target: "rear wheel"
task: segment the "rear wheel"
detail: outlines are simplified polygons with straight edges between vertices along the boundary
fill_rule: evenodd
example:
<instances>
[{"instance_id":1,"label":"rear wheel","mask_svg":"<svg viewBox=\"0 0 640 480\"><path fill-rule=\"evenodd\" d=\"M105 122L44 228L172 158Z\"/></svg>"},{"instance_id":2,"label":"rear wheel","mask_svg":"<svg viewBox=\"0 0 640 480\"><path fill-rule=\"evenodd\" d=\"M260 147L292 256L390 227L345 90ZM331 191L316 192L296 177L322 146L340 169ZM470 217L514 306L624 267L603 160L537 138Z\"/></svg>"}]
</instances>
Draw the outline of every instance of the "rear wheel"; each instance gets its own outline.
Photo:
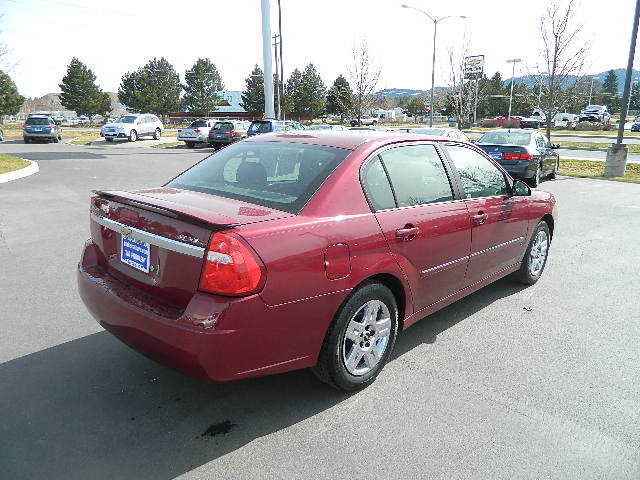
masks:
<instances>
[{"instance_id":1,"label":"rear wheel","mask_svg":"<svg viewBox=\"0 0 640 480\"><path fill-rule=\"evenodd\" d=\"M185 142L187 147L189 148L193 148L195 144L194 142Z\"/></svg>"},{"instance_id":2,"label":"rear wheel","mask_svg":"<svg viewBox=\"0 0 640 480\"><path fill-rule=\"evenodd\" d=\"M156 128L153 135L153 139L158 140L159 140L161 136L161 132L159 128Z\"/></svg>"},{"instance_id":3,"label":"rear wheel","mask_svg":"<svg viewBox=\"0 0 640 480\"><path fill-rule=\"evenodd\" d=\"M105 137L105 140L108 142L113 142L114 140L113 138Z\"/></svg>"},{"instance_id":4,"label":"rear wheel","mask_svg":"<svg viewBox=\"0 0 640 480\"><path fill-rule=\"evenodd\" d=\"M516 279L522 283L532 285L538 281L545 267L551 238L549 228L545 221L540 221L536 227L531 238L523 259L519 270L514 274Z\"/></svg>"},{"instance_id":5,"label":"rear wheel","mask_svg":"<svg viewBox=\"0 0 640 480\"><path fill-rule=\"evenodd\" d=\"M131 130L131 131L128 138L130 142L134 142L138 139L138 135L136 131L137 130Z\"/></svg>"},{"instance_id":6,"label":"rear wheel","mask_svg":"<svg viewBox=\"0 0 640 480\"><path fill-rule=\"evenodd\" d=\"M557 175L557 171L559 167L559 160L557 160L552 171L552 172L547 175L547 179L551 180L555 179Z\"/></svg>"},{"instance_id":7,"label":"rear wheel","mask_svg":"<svg viewBox=\"0 0 640 480\"><path fill-rule=\"evenodd\" d=\"M528 179L528 182L531 187L536 187L541 183L542 179L542 168L540 163L538 163L537 166L536 171L532 177Z\"/></svg>"},{"instance_id":8,"label":"rear wheel","mask_svg":"<svg viewBox=\"0 0 640 480\"><path fill-rule=\"evenodd\" d=\"M53 139L51 139L53 143L58 143L59 141L59 139L57 135L53 137L51 138Z\"/></svg>"},{"instance_id":9,"label":"rear wheel","mask_svg":"<svg viewBox=\"0 0 640 480\"><path fill-rule=\"evenodd\" d=\"M25 137L24 136L23 140L25 144L29 144L30 143L30 139Z\"/></svg>"},{"instance_id":10,"label":"rear wheel","mask_svg":"<svg viewBox=\"0 0 640 480\"><path fill-rule=\"evenodd\" d=\"M398 323L398 311L394 296L388 288L378 283L368 283L360 287L351 294L339 309L326 335L317 364L313 369L314 374L322 381L337 389L351 391L363 388L373 382L390 357L396 339Z\"/></svg>"}]
</instances>

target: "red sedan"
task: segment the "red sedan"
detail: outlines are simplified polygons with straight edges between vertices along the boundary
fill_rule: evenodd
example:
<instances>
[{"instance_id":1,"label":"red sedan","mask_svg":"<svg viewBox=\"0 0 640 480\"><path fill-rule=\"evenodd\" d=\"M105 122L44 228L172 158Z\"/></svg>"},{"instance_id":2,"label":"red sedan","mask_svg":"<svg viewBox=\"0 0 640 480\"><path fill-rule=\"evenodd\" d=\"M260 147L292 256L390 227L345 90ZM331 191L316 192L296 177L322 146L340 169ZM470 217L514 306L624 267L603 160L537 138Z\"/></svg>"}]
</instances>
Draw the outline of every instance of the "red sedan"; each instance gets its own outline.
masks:
<instances>
[{"instance_id":1,"label":"red sedan","mask_svg":"<svg viewBox=\"0 0 640 480\"><path fill-rule=\"evenodd\" d=\"M481 150L466 142L411 134L398 135L372 131L264 134L226 147L182 173L162 187L135 191L100 191L90 200L91 238L86 243L78 269L79 292L86 306L102 326L131 347L168 366L206 380L227 381L311 367L320 379L339 389L353 390L371 383L391 356L397 333L431 313L510 273L526 284L536 283L544 269L555 224L555 198L513 179Z\"/></svg>"}]
</instances>

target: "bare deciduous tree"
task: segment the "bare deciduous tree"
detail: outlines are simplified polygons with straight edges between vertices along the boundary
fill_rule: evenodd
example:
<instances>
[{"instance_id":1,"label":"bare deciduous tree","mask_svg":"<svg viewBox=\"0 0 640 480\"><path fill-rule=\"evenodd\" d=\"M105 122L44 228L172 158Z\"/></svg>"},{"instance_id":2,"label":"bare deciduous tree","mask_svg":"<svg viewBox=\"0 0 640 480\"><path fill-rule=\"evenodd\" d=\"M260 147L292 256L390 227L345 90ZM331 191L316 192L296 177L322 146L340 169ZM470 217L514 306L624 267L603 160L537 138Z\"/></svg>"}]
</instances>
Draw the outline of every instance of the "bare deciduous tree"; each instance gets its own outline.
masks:
<instances>
[{"instance_id":1,"label":"bare deciduous tree","mask_svg":"<svg viewBox=\"0 0 640 480\"><path fill-rule=\"evenodd\" d=\"M475 99L477 94L477 82L473 81L465 81L465 59L468 55L469 48L469 41L463 37L459 51L452 47L448 50L448 56L450 64L450 70L449 85L451 89L449 96L449 101L454 110L456 116L458 120L458 128L462 128L462 122L469 122L473 116Z\"/></svg>"},{"instance_id":2,"label":"bare deciduous tree","mask_svg":"<svg viewBox=\"0 0 640 480\"><path fill-rule=\"evenodd\" d=\"M381 71L379 67L374 66L372 58L370 57L366 40L358 46L354 45L353 52L353 63L348 69L350 77L350 82L353 92L353 101L354 115L358 120L358 125L361 125L361 117L364 111L372 107L375 100L374 92L380 79Z\"/></svg>"},{"instance_id":3,"label":"bare deciduous tree","mask_svg":"<svg viewBox=\"0 0 640 480\"><path fill-rule=\"evenodd\" d=\"M540 20L540 29L543 46L541 51L542 61L548 73L547 84L542 87L546 100L545 110L547 118L546 134L549 139L551 134L551 123L556 107L563 107L571 103L577 92L578 82L574 81L573 77L580 77L586 65L587 56L591 46L590 41L583 41L581 37L582 25L576 22L575 14L579 4L574 0L548 0L547 6Z\"/></svg>"}]
</instances>

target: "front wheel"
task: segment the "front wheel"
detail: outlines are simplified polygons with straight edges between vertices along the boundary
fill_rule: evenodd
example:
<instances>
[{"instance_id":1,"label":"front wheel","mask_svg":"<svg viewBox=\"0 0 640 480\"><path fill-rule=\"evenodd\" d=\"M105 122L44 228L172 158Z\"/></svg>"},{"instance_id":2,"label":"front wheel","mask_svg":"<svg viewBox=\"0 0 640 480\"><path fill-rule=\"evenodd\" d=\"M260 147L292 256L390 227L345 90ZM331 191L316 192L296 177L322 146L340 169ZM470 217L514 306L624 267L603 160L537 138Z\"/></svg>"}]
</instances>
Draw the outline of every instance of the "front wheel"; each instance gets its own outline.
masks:
<instances>
[{"instance_id":1,"label":"front wheel","mask_svg":"<svg viewBox=\"0 0 640 480\"><path fill-rule=\"evenodd\" d=\"M137 130L131 130L131 131L128 138L130 142L134 142L138 139L138 135L136 131Z\"/></svg>"},{"instance_id":2,"label":"front wheel","mask_svg":"<svg viewBox=\"0 0 640 480\"><path fill-rule=\"evenodd\" d=\"M540 162L539 164L538 162L535 174L530 179L529 177L528 182L530 186L535 188L536 187L541 183L542 179L542 170Z\"/></svg>"},{"instance_id":3,"label":"front wheel","mask_svg":"<svg viewBox=\"0 0 640 480\"><path fill-rule=\"evenodd\" d=\"M542 274L546 264L551 238L549 228L545 221L540 221L534 231L523 259L519 270L514 275L517 280L527 285L532 285L536 283Z\"/></svg>"},{"instance_id":4,"label":"front wheel","mask_svg":"<svg viewBox=\"0 0 640 480\"><path fill-rule=\"evenodd\" d=\"M153 135L153 139L155 140L159 140L161 136L161 132L159 128L156 128Z\"/></svg>"},{"instance_id":5,"label":"front wheel","mask_svg":"<svg viewBox=\"0 0 640 480\"><path fill-rule=\"evenodd\" d=\"M355 290L340 307L326 335L317 363L312 372L322 381L339 390L351 391L363 388L372 383L389 359L396 339L398 324L398 313L396 301L391 291L384 285L377 283L367 283Z\"/></svg>"}]
</instances>

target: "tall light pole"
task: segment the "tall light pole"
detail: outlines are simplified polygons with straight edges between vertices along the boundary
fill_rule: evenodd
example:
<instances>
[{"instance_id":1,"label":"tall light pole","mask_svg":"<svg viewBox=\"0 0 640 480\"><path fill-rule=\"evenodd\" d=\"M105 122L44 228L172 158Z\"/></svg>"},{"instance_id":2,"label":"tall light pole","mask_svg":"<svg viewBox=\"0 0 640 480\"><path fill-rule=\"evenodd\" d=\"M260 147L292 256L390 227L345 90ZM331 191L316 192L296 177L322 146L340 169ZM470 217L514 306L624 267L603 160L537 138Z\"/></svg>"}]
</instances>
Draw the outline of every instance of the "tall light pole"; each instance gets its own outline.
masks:
<instances>
[{"instance_id":1,"label":"tall light pole","mask_svg":"<svg viewBox=\"0 0 640 480\"><path fill-rule=\"evenodd\" d=\"M264 75L265 114L269 118L274 118L274 92L271 50L270 8L270 0L261 0L262 24L263 49Z\"/></svg>"},{"instance_id":2,"label":"tall light pole","mask_svg":"<svg viewBox=\"0 0 640 480\"><path fill-rule=\"evenodd\" d=\"M436 46L437 24L441 21L450 18L458 18L465 19L467 16L447 16L439 18L435 18L430 15L424 11L420 9L403 4L401 8L406 8L415 10L420 12L426 16L432 21L434 25L433 46L432 69L431 83L430 106L430 115L429 126L432 127L433 125L434 99L434 92L435 70Z\"/></svg>"},{"instance_id":3,"label":"tall light pole","mask_svg":"<svg viewBox=\"0 0 640 480\"><path fill-rule=\"evenodd\" d=\"M589 96L588 105L591 105L591 101L592 97L593 89L594 80L596 79L595 75L593 78L592 76L590 90Z\"/></svg>"},{"instance_id":4,"label":"tall light pole","mask_svg":"<svg viewBox=\"0 0 640 480\"><path fill-rule=\"evenodd\" d=\"M508 119L512 118L511 117L512 100L513 96L514 81L515 73L515 64L521 62L521 59L517 58L513 58L515 59L511 59L507 60L507 63L512 63L512 77L511 82L510 97L509 104Z\"/></svg>"}]
</instances>

